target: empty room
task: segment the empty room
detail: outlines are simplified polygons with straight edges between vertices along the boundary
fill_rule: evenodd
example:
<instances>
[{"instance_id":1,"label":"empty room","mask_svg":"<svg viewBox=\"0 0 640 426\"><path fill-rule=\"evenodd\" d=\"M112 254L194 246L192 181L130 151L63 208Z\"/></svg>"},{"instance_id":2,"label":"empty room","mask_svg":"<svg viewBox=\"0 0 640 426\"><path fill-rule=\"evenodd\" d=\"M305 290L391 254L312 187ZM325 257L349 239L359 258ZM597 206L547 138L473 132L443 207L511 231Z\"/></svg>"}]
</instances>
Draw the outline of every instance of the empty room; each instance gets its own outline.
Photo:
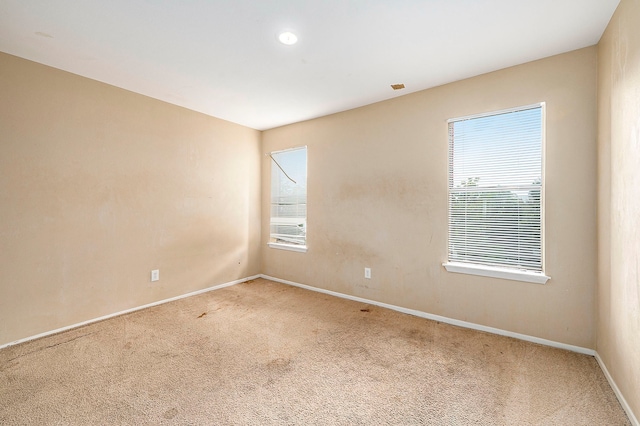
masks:
<instances>
[{"instance_id":1,"label":"empty room","mask_svg":"<svg viewBox=\"0 0 640 426\"><path fill-rule=\"evenodd\" d=\"M0 424L234 424L627 425L640 425L640 0L272 0L124 1L0 0Z\"/></svg>"}]
</instances>

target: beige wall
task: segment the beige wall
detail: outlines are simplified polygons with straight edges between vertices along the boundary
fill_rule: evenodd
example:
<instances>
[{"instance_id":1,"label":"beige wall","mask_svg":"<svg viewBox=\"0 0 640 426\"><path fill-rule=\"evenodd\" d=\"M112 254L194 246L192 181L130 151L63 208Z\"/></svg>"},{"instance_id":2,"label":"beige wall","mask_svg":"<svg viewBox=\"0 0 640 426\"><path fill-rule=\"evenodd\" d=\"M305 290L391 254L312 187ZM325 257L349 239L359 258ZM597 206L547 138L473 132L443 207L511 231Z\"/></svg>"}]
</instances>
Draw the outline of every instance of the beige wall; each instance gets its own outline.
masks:
<instances>
[{"instance_id":1,"label":"beige wall","mask_svg":"<svg viewBox=\"0 0 640 426\"><path fill-rule=\"evenodd\" d=\"M263 132L263 153L301 145L308 145L308 253L295 253L267 247L269 213L262 217L262 271L267 275L430 313L587 348L595 347L596 235L596 47L591 47L318 119ZM441 265L447 256L447 119L541 102L546 102L546 271L552 280L542 285L449 273ZM269 187L270 159L262 156L262 211L269 212ZM372 280L363 279L363 267L372 267Z\"/></svg>"},{"instance_id":2,"label":"beige wall","mask_svg":"<svg viewBox=\"0 0 640 426\"><path fill-rule=\"evenodd\" d=\"M622 0L599 44L599 129L598 134L599 174L598 187L599 273L597 351L636 416L640 415L640 25L640 0Z\"/></svg>"},{"instance_id":3,"label":"beige wall","mask_svg":"<svg viewBox=\"0 0 640 426\"><path fill-rule=\"evenodd\" d=\"M260 273L259 237L260 221L260 132L197 113L84 78L0 53L0 264L0 345L61 327ZM150 270L160 268L160 282L150 283Z\"/></svg>"}]
</instances>

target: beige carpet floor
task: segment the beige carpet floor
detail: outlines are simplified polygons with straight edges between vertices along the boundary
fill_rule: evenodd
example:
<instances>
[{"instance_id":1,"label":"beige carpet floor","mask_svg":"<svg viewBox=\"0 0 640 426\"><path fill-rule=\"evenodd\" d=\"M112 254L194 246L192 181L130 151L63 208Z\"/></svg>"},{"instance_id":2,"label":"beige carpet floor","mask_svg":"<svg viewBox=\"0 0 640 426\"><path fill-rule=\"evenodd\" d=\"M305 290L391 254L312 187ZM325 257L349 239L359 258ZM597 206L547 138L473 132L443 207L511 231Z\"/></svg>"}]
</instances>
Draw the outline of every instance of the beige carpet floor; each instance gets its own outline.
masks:
<instances>
[{"instance_id":1,"label":"beige carpet floor","mask_svg":"<svg viewBox=\"0 0 640 426\"><path fill-rule=\"evenodd\" d=\"M456 327L260 279L158 306L0 350L0 424L13 425L212 424L353 425L626 425L630 423L593 357Z\"/></svg>"}]
</instances>

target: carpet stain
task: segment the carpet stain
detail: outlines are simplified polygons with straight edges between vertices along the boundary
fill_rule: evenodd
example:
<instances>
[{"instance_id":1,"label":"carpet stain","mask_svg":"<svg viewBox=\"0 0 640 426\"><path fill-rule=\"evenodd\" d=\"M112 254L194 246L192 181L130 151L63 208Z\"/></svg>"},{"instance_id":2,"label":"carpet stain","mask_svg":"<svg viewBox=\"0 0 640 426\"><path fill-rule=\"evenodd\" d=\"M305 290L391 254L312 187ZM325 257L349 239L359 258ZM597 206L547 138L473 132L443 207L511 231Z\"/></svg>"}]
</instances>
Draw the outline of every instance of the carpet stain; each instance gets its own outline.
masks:
<instances>
[{"instance_id":1,"label":"carpet stain","mask_svg":"<svg viewBox=\"0 0 640 426\"><path fill-rule=\"evenodd\" d=\"M370 312L370 309L368 308L364 308L366 309L360 309L361 312Z\"/></svg>"},{"instance_id":2,"label":"carpet stain","mask_svg":"<svg viewBox=\"0 0 640 426\"><path fill-rule=\"evenodd\" d=\"M270 369L283 369L290 365L291 359L278 358L270 361L266 366Z\"/></svg>"},{"instance_id":3,"label":"carpet stain","mask_svg":"<svg viewBox=\"0 0 640 426\"><path fill-rule=\"evenodd\" d=\"M124 349L130 349L132 347L132 343L130 342L128 342L124 345Z\"/></svg>"},{"instance_id":4,"label":"carpet stain","mask_svg":"<svg viewBox=\"0 0 640 426\"><path fill-rule=\"evenodd\" d=\"M98 332L91 332L72 338L57 343L42 347L37 349L17 356L8 360L10 362L15 360L44 350L52 348L69 343L82 338L93 335Z\"/></svg>"},{"instance_id":5,"label":"carpet stain","mask_svg":"<svg viewBox=\"0 0 640 426\"><path fill-rule=\"evenodd\" d=\"M197 317L198 319L203 317L208 314L205 312L203 313Z\"/></svg>"},{"instance_id":6,"label":"carpet stain","mask_svg":"<svg viewBox=\"0 0 640 426\"><path fill-rule=\"evenodd\" d=\"M19 361L11 361L13 362L8 362L8 363L4 365L0 365L0 372L4 372L6 370L10 369L10 368L18 366L20 363Z\"/></svg>"},{"instance_id":7,"label":"carpet stain","mask_svg":"<svg viewBox=\"0 0 640 426\"><path fill-rule=\"evenodd\" d=\"M174 407L166 411L163 415L164 418L167 419L172 419L178 414L178 410Z\"/></svg>"}]
</instances>

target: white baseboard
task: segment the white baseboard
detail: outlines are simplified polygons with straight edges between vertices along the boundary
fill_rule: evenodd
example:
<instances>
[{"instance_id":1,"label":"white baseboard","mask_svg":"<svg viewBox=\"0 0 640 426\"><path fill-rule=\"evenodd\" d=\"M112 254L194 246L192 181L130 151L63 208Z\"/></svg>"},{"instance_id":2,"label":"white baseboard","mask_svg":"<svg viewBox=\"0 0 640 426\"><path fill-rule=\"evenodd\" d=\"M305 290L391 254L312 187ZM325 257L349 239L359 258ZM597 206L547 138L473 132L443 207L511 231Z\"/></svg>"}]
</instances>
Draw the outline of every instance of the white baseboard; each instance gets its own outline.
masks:
<instances>
[{"instance_id":1,"label":"white baseboard","mask_svg":"<svg viewBox=\"0 0 640 426\"><path fill-rule=\"evenodd\" d=\"M301 288L359 302L374 305L412 315L453 325L518 339L588 355L595 356L596 352L591 349L575 346L527 335L512 332L500 329L432 314L372 300L319 288L262 274L258 274L207 288L118 312L42 333L0 345L0 349L10 346L69 330L95 322L166 303L188 297L231 286L257 278L262 278Z\"/></svg>"},{"instance_id":2,"label":"white baseboard","mask_svg":"<svg viewBox=\"0 0 640 426\"><path fill-rule=\"evenodd\" d=\"M301 288L350 300L360 302L394 310L400 312L457 326L463 327L518 339L588 355L594 356L633 426L640 426L640 424L616 384L599 355L595 350L553 341L536 337L485 326L431 314L371 300L306 285L261 274L260 277L266 279Z\"/></svg>"},{"instance_id":3,"label":"white baseboard","mask_svg":"<svg viewBox=\"0 0 640 426\"><path fill-rule=\"evenodd\" d=\"M432 314L345 294L319 288L262 274L258 274L185 294L129 309L53 330L0 345L0 349L62 332L93 323L184 298L224 288L258 278L262 278L289 285L354 301L382 307L411 315L462 327L509 337L584 354L594 356L633 426L640 426L638 420L610 374L605 364L597 352L591 349L580 347L522 334Z\"/></svg>"},{"instance_id":4,"label":"white baseboard","mask_svg":"<svg viewBox=\"0 0 640 426\"><path fill-rule=\"evenodd\" d=\"M260 275L253 275L255 276L248 277L225 283L174 297L144 305L92 319L79 323L60 328L35 335L4 344L0 345L0 349L55 334L93 323L140 310L196 295L231 286L254 279L260 278Z\"/></svg>"},{"instance_id":5,"label":"white baseboard","mask_svg":"<svg viewBox=\"0 0 640 426\"><path fill-rule=\"evenodd\" d=\"M260 277L266 279L334 296L350 300L378 306L419 317L437 321L453 325L476 330L518 339L531 342L593 356L595 355L595 351L591 349L562 343L500 329L463 321L415 310L358 297L319 288L306 285L261 274Z\"/></svg>"},{"instance_id":6,"label":"white baseboard","mask_svg":"<svg viewBox=\"0 0 640 426\"><path fill-rule=\"evenodd\" d=\"M610 374L604 362L601 358L597 351L596 351L594 356L613 390L617 398L627 415L632 425L633 426L640 426L640 423L622 394L619 389L613 378Z\"/></svg>"}]
</instances>

